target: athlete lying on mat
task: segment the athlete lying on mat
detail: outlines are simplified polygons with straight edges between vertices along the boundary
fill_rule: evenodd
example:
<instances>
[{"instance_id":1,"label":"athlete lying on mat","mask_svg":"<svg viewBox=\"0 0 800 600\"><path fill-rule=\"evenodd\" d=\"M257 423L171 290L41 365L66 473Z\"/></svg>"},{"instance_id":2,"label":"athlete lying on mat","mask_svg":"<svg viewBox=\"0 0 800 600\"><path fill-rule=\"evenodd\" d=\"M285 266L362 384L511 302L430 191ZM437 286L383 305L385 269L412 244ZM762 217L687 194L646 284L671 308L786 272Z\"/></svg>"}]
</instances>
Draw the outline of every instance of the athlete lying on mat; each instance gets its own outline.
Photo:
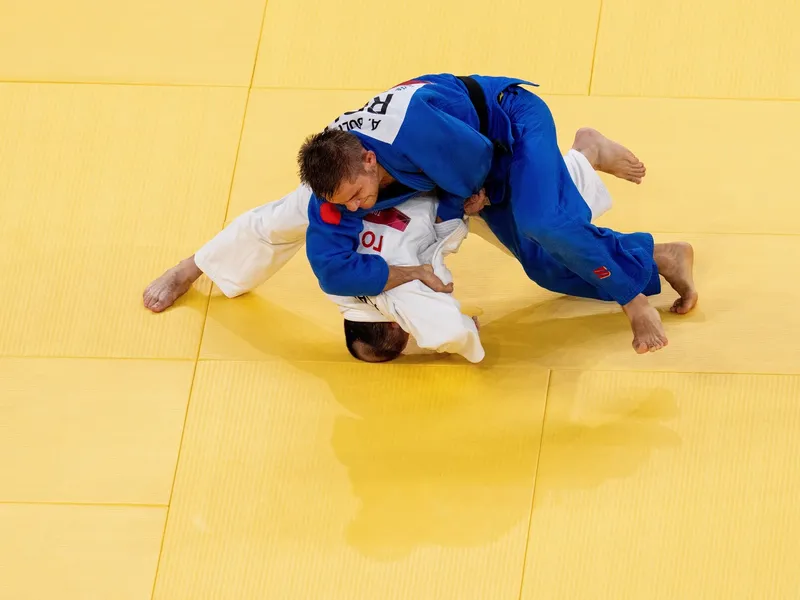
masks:
<instances>
[{"instance_id":1,"label":"athlete lying on mat","mask_svg":"<svg viewBox=\"0 0 800 600\"><path fill-rule=\"evenodd\" d=\"M419 280L413 280L374 296L348 297L328 295L339 307L345 319L345 336L348 349L354 357L369 362L385 362L409 352L412 338L421 351L459 354L475 364L485 358L475 321L461 313L460 304L451 293L434 291ZM357 251L362 254L378 254L390 265L415 266L429 265L442 284L451 285L452 277L444 262L444 257L457 251L468 232L468 225L462 218L436 223L438 200L433 192L414 196L396 207L365 215Z\"/></svg>"},{"instance_id":2,"label":"athlete lying on mat","mask_svg":"<svg viewBox=\"0 0 800 600\"><path fill-rule=\"evenodd\" d=\"M404 265L394 267L409 280L373 298L333 297L345 316L345 336L350 354L364 361L390 360L409 350L409 338L412 334L421 348L460 353L472 361L482 359L483 352L473 324L460 313L457 301L448 293L452 290L449 273L440 261L446 253L455 251L466 233L459 219L435 225L436 199L424 196L413 199L402 215L387 211L366 216L359 252L397 256L392 261ZM144 305L151 310L159 313L172 305L204 273L229 297L236 297L253 289L271 277L297 253L305 239L311 190L302 185L282 199L256 208L241 215L191 257L187 258L155 280L144 292ZM605 138L592 134L591 140L579 135L573 148L564 158L569 173L595 218L611 207L611 196L588 160L596 155ZM476 234L509 253L477 217ZM487 204L485 196L479 195L467 201L466 214L476 214ZM447 314L448 327L437 326L444 321L432 317L439 312ZM448 242L434 258L433 251L445 237ZM520 260L525 269L536 267ZM407 243L398 233L407 233ZM536 256L522 251L519 256ZM407 220L405 232L399 231ZM434 261L435 269L425 261Z\"/></svg>"}]
</instances>

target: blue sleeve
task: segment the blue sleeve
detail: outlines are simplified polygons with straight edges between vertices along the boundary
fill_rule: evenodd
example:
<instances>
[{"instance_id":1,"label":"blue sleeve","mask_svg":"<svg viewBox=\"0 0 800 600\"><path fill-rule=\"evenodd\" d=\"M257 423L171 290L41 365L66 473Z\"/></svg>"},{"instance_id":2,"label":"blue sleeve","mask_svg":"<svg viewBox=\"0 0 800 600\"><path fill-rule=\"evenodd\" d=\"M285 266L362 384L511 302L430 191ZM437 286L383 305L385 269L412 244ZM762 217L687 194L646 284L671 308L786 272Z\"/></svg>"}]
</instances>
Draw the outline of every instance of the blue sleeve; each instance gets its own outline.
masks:
<instances>
[{"instance_id":1,"label":"blue sleeve","mask_svg":"<svg viewBox=\"0 0 800 600\"><path fill-rule=\"evenodd\" d=\"M439 202L437 212L437 216L443 221L448 221L454 219L462 219L464 215L464 205L465 199L443 191L438 192Z\"/></svg>"},{"instance_id":2,"label":"blue sleeve","mask_svg":"<svg viewBox=\"0 0 800 600\"><path fill-rule=\"evenodd\" d=\"M463 121L426 102L420 102L413 105L414 119L413 125L407 125L402 129L393 146L404 155L442 190L459 198L462 202L480 190L484 183L492 165L493 145L489 139Z\"/></svg>"},{"instance_id":3,"label":"blue sleeve","mask_svg":"<svg viewBox=\"0 0 800 600\"><path fill-rule=\"evenodd\" d=\"M323 202L312 196L309 206L309 225L306 236L306 251L309 262L322 290L327 294L343 296L372 296L380 294L386 286L389 274L389 266L381 256L358 254L359 236L363 226L361 219L339 212L341 219L337 225L323 220L321 210ZM338 212L338 207L330 206Z\"/></svg>"}]
</instances>

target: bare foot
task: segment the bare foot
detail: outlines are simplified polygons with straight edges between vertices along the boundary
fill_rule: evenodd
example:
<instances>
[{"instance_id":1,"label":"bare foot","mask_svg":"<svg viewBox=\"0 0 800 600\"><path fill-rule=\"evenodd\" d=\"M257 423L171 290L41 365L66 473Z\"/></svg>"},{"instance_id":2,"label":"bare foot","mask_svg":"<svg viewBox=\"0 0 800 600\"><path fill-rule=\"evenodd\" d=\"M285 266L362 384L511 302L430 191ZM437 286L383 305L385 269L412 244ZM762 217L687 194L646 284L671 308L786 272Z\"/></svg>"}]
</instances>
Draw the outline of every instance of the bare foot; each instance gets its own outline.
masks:
<instances>
[{"instance_id":1,"label":"bare foot","mask_svg":"<svg viewBox=\"0 0 800 600\"><path fill-rule=\"evenodd\" d=\"M623 306L623 310L630 320L634 336L632 346L638 354L657 351L668 345L668 340L664 331L658 311L650 305L645 295L639 295L627 305Z\"/></svg>"},{"instance_id":2,"label":"bare foot","mask_svg":"<svg viewBox=\"0 0 800 600\"><path fill-rule=\"evenodd\" d=\"M698 294L693 279L693 266L694 254L693 247L684 241L664 244L656 244L654 251L654 257L660 273L680 296L669 310L678 314L686 314L694 308L698 300Z\"/></svg>"},{"instance_id":3,"label":"bare foot","mask_svg":"<svg viewBox=\"0 0 800 600\"><path fill-rule=\"evenodd\" d=\"M195 263L194 258L190 257L182 261L174 267L168 270L145 289L143 296L144 306L153 312L158 313L163 311L173 305L175 301L187 292L202 273Z\"/></svg>"},{"instance_id":4,"label":"bare foot","mask_svg":"<svg viewBox=\"0 0 800 600\"><path fill-rule=\"evenodd\" d=\"M646 173L646 169L643 163L629 150L620 144L607 138L596 130L589 128L581 128L576 134L573 148L586 156L594 169L639 184Z\"/></svg>"}]
</instances>

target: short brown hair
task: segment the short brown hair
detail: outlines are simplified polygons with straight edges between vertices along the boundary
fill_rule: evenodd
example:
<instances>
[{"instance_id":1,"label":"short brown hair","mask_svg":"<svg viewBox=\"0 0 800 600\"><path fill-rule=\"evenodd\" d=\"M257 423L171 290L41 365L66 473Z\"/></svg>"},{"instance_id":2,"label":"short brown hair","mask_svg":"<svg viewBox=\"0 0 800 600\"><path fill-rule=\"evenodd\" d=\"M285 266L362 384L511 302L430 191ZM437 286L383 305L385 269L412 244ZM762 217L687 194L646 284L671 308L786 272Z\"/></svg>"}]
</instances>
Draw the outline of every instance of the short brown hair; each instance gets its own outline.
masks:
<instances>
[{"instance_id":1,"label":"short brown hair","mask_svg":"<svg viewBox=\"0 0 800 600\"><path fill-rule=\"evenodd\" d=\"M343 179L351 181L363 171L362 154L364 149L359 140L354 134L336 129L331 129L307 137L298 153L299 175L302 182L309 187L318 197L328 200L333 196Z\"/></svg>"},{"instance_id":2,"label":"short brown hair","mask_svg":"<svg viewBox=\"0 0 800 600\"><path fill-rule=\"evenodd\" d=\"M344 324L345 339L348 350L353 357L359 360L367 362L388 362L400 357L407 343L407 338L405 334L398 336L391 336L391 324L387 322L356 322L345 319ZM359 342L365 353L360 351L357 342Z\"/></svg>"}]
</instances>

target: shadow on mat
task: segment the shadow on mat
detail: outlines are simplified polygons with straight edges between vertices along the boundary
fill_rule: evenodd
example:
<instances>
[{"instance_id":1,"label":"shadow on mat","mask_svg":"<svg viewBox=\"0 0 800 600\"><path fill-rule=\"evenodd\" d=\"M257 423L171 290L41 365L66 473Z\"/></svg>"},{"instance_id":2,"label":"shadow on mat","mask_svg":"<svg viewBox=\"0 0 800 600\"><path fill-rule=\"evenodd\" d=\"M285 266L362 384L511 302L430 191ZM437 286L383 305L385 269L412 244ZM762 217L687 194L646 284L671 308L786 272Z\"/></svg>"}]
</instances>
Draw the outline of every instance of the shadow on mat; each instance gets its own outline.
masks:
<instances>
[{"instance_id":1,"label":"shadow on mat","mask_svg":"<svg viewBox=\"0 0 800 600\"><path fill-rule=\"evenodd\" d=\"M568 403L554 411L550 406L538 478L536 474L544 405L545 376L527 364L511 369L474 366L458 362L420 366L400 363L372 365L356 362L347 355L342 341L341 361L286 360L293 367L325 382L338 404L350 413L336 417L331 435L332 450L348 472L353 492L362 505L345 530L346 541L364 555L381 560L399 560L424 547L473 547L491 544L512 533L525 540L535 479L545 488L537 492L537 505L549 496L541 491L588 489L618 478L630 477L645 464L654 450L680 443L676 434L658 422L676 415L675 399L659 391L606 399L602 422L591 426L570 420ZM284 343L297 350L292 332L303 331L303 337L313 337L307 321L276 305L252 295L247 298L246 314L236 310L215 311L215 321L256 348L272 354ZM533 340L518 341L517 356L532 351L543 338L537 335ZM498 335L530 309L495 322ZM603 315L595 320L610 327L616 316ZM485 327L492 340L492 324ZM532 330L548 323L531 324Z\"/></svg>"}]
</instances>

